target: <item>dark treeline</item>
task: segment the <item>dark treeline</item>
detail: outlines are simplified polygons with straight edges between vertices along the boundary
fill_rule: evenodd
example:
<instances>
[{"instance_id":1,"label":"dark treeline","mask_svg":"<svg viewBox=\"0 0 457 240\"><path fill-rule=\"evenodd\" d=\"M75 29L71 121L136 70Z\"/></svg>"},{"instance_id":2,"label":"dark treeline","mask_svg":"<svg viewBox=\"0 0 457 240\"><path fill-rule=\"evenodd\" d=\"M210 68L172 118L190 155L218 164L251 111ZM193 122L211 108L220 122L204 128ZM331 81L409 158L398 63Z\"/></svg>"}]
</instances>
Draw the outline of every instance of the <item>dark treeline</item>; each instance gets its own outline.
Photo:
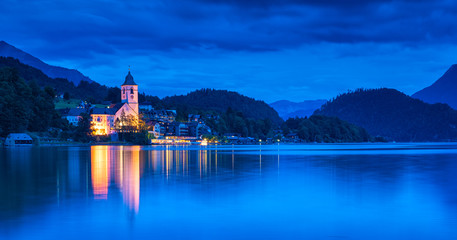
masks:
<instances>
[{"instance_id":1,"label":"dark treeline","mask_svg":"<svg viewBox=\"0 0 457 240\"><path fill-rule=\"evenodd\" d=\"M221 114L215 113L211 116L219 116L217 117L207 117L205 121L206 123L212 130L220 135L227 133L233 133L241 135L242 137L265 138L274 136L274 130L277 125L275 126L270 119L258 119L248 118L244 116L242 112L236 111L229 107L226 112Z\"/></svg>"},{"instance_id":2,"label":"dark treeline","mask_svg":"<svg viewBox=\"0 0 457 240\"><path fill-rule=\"evenodd\" d=\"M14 132L33 131L31 132L48 131L49 127L54 127L62 129L66 125L54 108L54 99L55 93L52 88L47 87L42 90L34 81L28 83L19 77L18 71L13 68L0 68L0 135L4 137L9 133Z\"/></svg>"},{"instance_id":3,"label":"dark treeline","mask_svg":"<svg viewBox=\"0 0 457 240\"><path fill-rule=\"evenodd\" d=\"M295 133L300 140L307 142L324 142L328 143L341 142L359 142L378 141L382 141L382 139L373 139L366 130L353 124L347 122L334 117L330 117L314 115L309 118L289 118L282 126L283 133L287 135L290 133Z\"/></svg>"},{"instance_id":4,"label":"dark treeline","mask_svg":"<svg viewBox=\"0 0 457 240\"><path fill-rule=\"evenodd\" d=\"M274 130L279 128L280 124L283 122L275 110L263 101L259 101L242 95L238 93L224 90L204 89L191 92L186 95L166 97L162 100L162 106L171 109L177 109L177 121L186 121L189 114L197 114L201 115L207 125L218 135L223 135L227 133L233 133L244 137L263 138L274 137Z\"/></svg>"},{"instance_id":5,"label":"dark treeline","mask_svg":"<svg viewBox=\"0 0 457 240\"><path fill-rule=\"evenodd\" d=\"M360 89L340 95L322 106L315 114L330 116L335 116L349 122L365 128L372 136L382 136L389 140L414 142L423 141L457 141L457 111L444 104L428 104L409 96L394 89L383 89L370 89L368 90Z\"/></svg>"},{"instance_id":6,"label":"dark treeline","mask_svg":"<svg viewBox=\"0 0 457 240\"><path fill-rule=\"evenodd\" d=\"M76 98L84 100L88 100L94 103L99 103L104 100L102 99L109 94L108 93L109 88L103 85L101 85L95 82L90 83L86 81L81 81L77 87L71 82L66 79L60 78L51 78L46 75L40 70L30 66L22 63L18 60L11 57L0 57L0 67L8 67L16 69L19 76L29 83L34 82L39 86L44 87L46 86L54 89L56 94L62 94L66 93L72 98Z\"/></svg>"},{"instance_id":7,"label":"dark treeline","mask_svg":"<svg viewBox=\"0 0 457 240\"><path fill-rule=\"evenodd\" d=\"M0 57L0 67L10 67L16 69L19 76L29 83L33 82L42 87L48 87L54 89L56 94L64 94L65 99L72 98L86 100L92 103L101 103L105 101L108 101L112 103L116 103L120 102L121 96L121 91L119 87L108 87L95 82L88 82L83 80L76 86L71 82L66 79L60 78L51 78L46 75L40 70L25 64L14 58L10 57ZM139 93L139 102L149 102L158 108L163 106L160 99L155 96L146 95L145 93Z\"/></svg>"},{"instance_id":8,"label":"dark treeline","mask_svg":"<svg viewBox=\"0 0 457 240\"><path fill-rule=\"evenodd\" d=\"M234 133L246 137L263 138L280 137L282 127L284 135L295 132L303 141L314 142L358 142L369 141L369 137L364 130L335 118L328 118L315 116L308 119L290 119L284 123L275 110L264 102L253 99L231 91L208 89L202 89L190 93L186 95L167 97L161 100L157 97L139 93L139 103L147 102L157 109L176 109L178 114L177 121L187 121L188 114L200 114L207 125L216 133L221 136L227 133ZM87 122L85 122L84 127L73 129L59 115L54 108L54 98L57 93L64 93L65 98L77 98L95 103L106 101L114 103L119 102L121 90L117 87L109 88L96 83L91 83L83 81L76 87L65 79L53 79L46 76L39 70L21 63L17 59L0 57L0 66L10 66L1 70L0 123L0 135L4 136L11 132L31 131L36 132L46 132L51 127L62 129L64 134L62 138L72 137L80 141L90 141Z\"/></svg>"},{"instance_id":9,"label":"dark treeline","mask_svg":"<svg viewBox=\"0 0 457 240\"><path fill-rule=\"evenodd\" d=\"M189 93L185 95L166 97L162 100L164 106L177 109L181 117L187 118L187 113L197 112L203 110L208 111L212 111L220 113L225 113L230 108L235 111L242 113L244 117L258 120L263 119L270 119L274 124L279 124L284 121L281 119L276 111L264 102L247 97L235 92L225 90L201 89Z\"/></svg>"}]
</instances>

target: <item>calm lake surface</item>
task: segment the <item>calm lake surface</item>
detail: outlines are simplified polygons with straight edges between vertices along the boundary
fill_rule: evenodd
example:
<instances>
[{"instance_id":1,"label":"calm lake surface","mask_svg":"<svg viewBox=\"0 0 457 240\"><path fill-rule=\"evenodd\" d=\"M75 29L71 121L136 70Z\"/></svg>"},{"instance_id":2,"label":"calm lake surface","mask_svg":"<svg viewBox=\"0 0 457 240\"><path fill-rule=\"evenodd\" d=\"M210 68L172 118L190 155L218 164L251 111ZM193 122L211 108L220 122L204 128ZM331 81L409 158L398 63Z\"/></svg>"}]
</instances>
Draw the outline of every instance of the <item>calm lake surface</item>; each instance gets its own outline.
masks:
<instances>
[{"instance_id":1,"label":"calm lake surface","mask_svg":"<svg viewBox=\"0 0 457 240\"><path fill-rule=\"evenodd\" d=\"M457 144L333 144L246 146L115 146L0 148L0 239L250 239L457 239Z\"/></svg>"}]
</instances>

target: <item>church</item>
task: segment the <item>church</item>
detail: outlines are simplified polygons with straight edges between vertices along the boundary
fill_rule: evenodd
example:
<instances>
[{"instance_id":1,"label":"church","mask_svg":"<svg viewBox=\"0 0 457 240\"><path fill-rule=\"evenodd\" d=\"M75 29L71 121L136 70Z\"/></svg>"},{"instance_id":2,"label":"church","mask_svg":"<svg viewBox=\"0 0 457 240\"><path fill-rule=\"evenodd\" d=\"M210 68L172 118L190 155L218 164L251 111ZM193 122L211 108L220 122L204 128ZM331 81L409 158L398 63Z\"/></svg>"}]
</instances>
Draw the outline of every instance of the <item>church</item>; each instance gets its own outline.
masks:
<instances>
[{"instance_id":1,"label":"church","mask_svg":"<svg viewBox=\"0 0 457 240\"><path fill-rule=\"evenodd\" d=\"M93 135L109 135L117 132L124 128L127 124L135 129L138 123L139 114L138 91L138 85L134 81L133 77L129 70L124 82L121 86L121 103L111 105L107 108L93 108L90 110L92 130L93 130Z\"/></svg>"}]
</instances>

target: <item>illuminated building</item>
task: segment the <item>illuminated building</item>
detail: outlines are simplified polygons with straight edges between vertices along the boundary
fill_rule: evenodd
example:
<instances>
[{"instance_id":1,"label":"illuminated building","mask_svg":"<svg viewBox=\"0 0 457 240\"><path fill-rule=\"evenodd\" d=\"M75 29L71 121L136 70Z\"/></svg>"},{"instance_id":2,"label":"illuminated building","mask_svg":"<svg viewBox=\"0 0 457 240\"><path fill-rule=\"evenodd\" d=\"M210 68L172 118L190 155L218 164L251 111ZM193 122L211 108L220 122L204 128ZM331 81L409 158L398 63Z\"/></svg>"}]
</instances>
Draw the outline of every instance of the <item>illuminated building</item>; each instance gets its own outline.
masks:
<instances>
[{"instance_id":1,"label":"illuminated building","mask_svg":"<svg viewBox=\"0 0 457 240\"><path fill-rule=\"evenodd\" d=\"M91 114L92 121L91 122L94 136L95 135L104 135L111 134L114 123L114 118L113 111L110 110L112 109L106 108L93 108Z\"/></svg>"},{"instance_id":2,"label":"illuminated building","mask_svg":"<svg viewBox=\"0 0 457 240\"><path fill-rule=\"evenodd\" d=\"M112 105L108 108L93 108L90 110L91 118L91 123L93 131L93 135L109 135L128 125L132 128L137 129L139 112L138 97L138 85L134 81L133 77L129 70L124 82L121 86L121 103Z\"/></svg>"},{"instance_id":3,"label":"illuminated building","mask_svg":"<svg viewBox=\"0 0 457 240\"><path fill-rule=\"evenodd\" d=\"M81 106L77 108L70 109L64 116L70 124L75 125L82 119L81 114L86 113L90 114L91 117L92 135L110 135L128 126L132 131L132 129L136 130L138 126L139 111L138 96L138 86L134 81L133 77L129 70L124 82L121 86L121 103L114 104L106 108L91 107L90 104ZM118 127L116 127L116 123L118 123Z\"/></svg>"}]
</instances>

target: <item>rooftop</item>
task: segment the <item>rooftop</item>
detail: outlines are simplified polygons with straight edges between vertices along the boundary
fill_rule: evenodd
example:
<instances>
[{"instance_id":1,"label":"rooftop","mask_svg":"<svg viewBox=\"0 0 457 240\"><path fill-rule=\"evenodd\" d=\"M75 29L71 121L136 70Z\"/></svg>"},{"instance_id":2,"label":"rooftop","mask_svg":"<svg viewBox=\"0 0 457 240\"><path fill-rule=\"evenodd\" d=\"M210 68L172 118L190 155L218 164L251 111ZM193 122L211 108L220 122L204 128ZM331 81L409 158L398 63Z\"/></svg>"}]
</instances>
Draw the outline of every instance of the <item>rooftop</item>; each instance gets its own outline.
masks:
<instances>
[{"instance_id":1,"label":"rooftop","mask_svg":"<svg viewBox=\"0 0 457 240\"><path fill-rule=\"evenodd\" d=\"M134 81L133 77L130 72L130 70L125 78L125 80L123 84L121 85L137 85Z\"/></svg>"}]
</instances>

